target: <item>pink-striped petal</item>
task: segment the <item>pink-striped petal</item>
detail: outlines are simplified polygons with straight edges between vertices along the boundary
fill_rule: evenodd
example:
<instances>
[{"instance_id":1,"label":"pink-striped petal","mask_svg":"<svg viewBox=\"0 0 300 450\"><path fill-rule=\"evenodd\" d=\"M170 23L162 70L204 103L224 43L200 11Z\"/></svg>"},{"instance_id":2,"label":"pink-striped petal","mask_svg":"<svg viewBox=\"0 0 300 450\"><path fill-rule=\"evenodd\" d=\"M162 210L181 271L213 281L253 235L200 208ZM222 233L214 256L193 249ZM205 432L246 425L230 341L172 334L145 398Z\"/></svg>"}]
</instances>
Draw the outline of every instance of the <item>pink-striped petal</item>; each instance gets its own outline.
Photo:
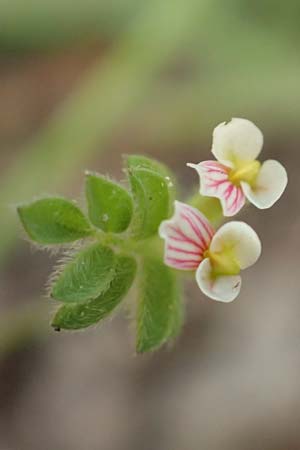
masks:
<instances>
[{"instance_id":1,"label":"pink-striped petal","mask_svg":"<svg viewBox=\"0 0 300 450\"><path fill-rule=\"evenodd\" d=\"M245 196L241 187L234 185L229 179L229 173L230 169L217 161L205 161L198 164L188 164L188 166L193 168L198 172L200 179L200 194L204 196L215 197L221 201L224 216L233 216L238 213L245 203Z\"/></svg>"},{"instance_id":2,"label":"pink-striped petal","mask_svg":"<svg viewBox=\"0 0 300 450\"><path fill-rule=\"evenodd\" d=\"M163 221L160 226L159 231L159 236L165 240L165 253L164 260L167 265L174 268L182 270L196 270L203 258L204 253L208 248L214 234L214 230L204 215L194 208L181 202L175 201L175 211L173 217L169 220Z\"/></svg>"}]
</instances>

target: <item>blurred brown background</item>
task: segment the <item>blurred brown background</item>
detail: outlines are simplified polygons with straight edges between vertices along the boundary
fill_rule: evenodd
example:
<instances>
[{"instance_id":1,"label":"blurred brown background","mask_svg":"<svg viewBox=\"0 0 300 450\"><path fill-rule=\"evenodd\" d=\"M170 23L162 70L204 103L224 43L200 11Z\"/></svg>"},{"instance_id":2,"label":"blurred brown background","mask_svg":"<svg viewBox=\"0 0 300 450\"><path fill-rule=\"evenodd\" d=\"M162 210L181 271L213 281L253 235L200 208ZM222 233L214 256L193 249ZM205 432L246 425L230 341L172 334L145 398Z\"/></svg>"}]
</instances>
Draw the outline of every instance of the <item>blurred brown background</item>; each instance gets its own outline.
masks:
<instances>
[{"instance_id":1,"label":"blurred brown background","mask_svg":"<svg viewBox=\"0 0 300 450\"><path fill-rule=\"evenodd\" d=\"M300 7L299 1L243 0L155 0L151 2L131 0L0 0L0 203L1 213L0 236L0 450L300 450L300 368L299 235L300 217L299 144L300 87L299 31ZM173 168L187 193L198 180L184 164L210 158L211 132L215 125L232 117L245 117L255 122L264 132L265 144L262 159L279 159L288 169L289 184L284 196L271 210L259 211L250 206L240 217L256 228L263 242L263 255L258 263L244 274L242 294L233 304L220 304L204 298L193 282L186 286L187 320L183 333L174 347L149 356L134 357L134 340L122 315L101 327L80 333L53 333L48 325L52 306L43 296L45 283L56 257L33 249L22 238L14 211L14 204L44 193L81 197L84 168L121 177L121 153L140 152L159 158Z\"/></svg>"}]
</instances>

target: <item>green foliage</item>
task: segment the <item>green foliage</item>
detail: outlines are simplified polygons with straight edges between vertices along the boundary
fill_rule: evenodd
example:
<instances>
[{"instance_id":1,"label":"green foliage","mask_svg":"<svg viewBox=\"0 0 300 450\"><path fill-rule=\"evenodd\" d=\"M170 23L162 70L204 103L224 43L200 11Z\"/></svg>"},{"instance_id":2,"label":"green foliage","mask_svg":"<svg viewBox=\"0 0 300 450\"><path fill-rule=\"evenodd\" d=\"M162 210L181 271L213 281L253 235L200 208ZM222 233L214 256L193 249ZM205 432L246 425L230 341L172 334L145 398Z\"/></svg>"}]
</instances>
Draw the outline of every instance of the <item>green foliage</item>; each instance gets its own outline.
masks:
<instances>
[{"instance_id":1,"label":"green foliage","mask_svg":"<svg viewBox=\"0 0 300 450\"><path fill-rule=\"evenodd\" d=\"M170 318L170 324L169 333L167 337L169 340L176 339L180 333L182 329L184 321L185 315L183 300L183 290L179 279L175 272L171 269L167 267L168 275L170 278L173 291L173 300Z\"/></svg>"},{"instance_id":2,"label":"green foliage","mask_svg":"<svg viewBox=\"0 0 300 450\"><path fill-rule=\"evenodd\" d=\"M158 227L172 212L175 195L175 181L171 172L163 164L142 156L132 155L127 157L126 168L132 196L121 186L99 175L87 174L85 187L88 213L88 220L74 203L61 198L46 198L18 208L18 212L23 225L28 234L34 241L45 244L53 244L70 243L81 238L90 238L84 241L79 250L69 252L65 262L54 276L50 291L51 297L63 303L56 313L51 325L56 329L76 330L89 327L108 317L121 303L133 283L137 270L137 257L140 263L136 320L136 348L139 353L155 350L168 341L175 338L182 328L184 314L180 286L177 274L163 263L162 252L163 246L157 235ZM116 235L123 232L128 229L128 233Z\"/></svg>"},{"instance_id":3,"label":"green foliage","mask_svg":"<svg viewBox=\"0 0 300 450\"><path fill-rule=\"evenodd\" d=\"M175 272L169 268L157 257L145 256L142 266L140 277L139 296L137 310L137 340L136 344L137 352L141 353L157 349L170 338L174 338L179 332L181 328L183 320L183 310L180 286Z\"/></svg>"},{"instance_id":4,"label":"green foliage","mask_svg":"<svg viewBox=\"0 0 300 450\"><path fill-rule=\"evenodd\" d=\"M169 168L160 162L152 158L149 158L145 156L141 155L128 155L126 159L127 161L127 165L131 168L141 169L142 168L151 170L158 173L163 176L167 177L173 181L174 182L175 181L172 173Z\"/></svg>"},{"instance_id":5,"label":"green foliage","mask_svg":"<svg viewBox=\"0 0 300 450\"><path fill-rule=\"evenodd\" d=\"M69 262L63 269L54 283L51 292L52 297L63 302L70 302L72 303L85 301L97 297L102 293L106 291L115 275L115 257L113 251L108 247L96 243L86 248L75 255L74 259Z\"/></svg>"},{"instance_id":6,"label":"green foliage","mask_svg":"<svg viewBox=\"0 0 300 450\"><path fill-rule=\"evenodd\" d=\"M144 157L133 156L127 159L128 175L135 203L134 215L131 227L132 235L138 239L145 239L155 234L162 220L166 219L169 215L172 207L173 193L174 185L163 166L156 162Z\"/></svg>"},{"instance_id":7,"label":"green foliage","mask_svg":"<svg viewBox=\"0 0 300 450\"><path fill-rule=\"evenodd\" d=\"M177 184L175 177L173 173L167 166L152 158L150 158L140 155L127 155L127 163L128 167L137 169L141 168L148 169L159 174L164 177L167 183L170 199L170 210L169 212L171 215L173 207L173 203L176 198Z\"/></svg>"},{"instance_id":8,"label":"green foliage","mask_svg":"<svg viewBox=\"0 0 300 450\"><path fill-rule=\"evenodd\" d=\"M86 194L90 221L97 227L106 232L113 232L118 233L126 230L131 220L133 208L132 199L126 190L120 186L102 177L92 174L88 174L86 178Z\"/></svg>"},{"instance_id":9,"label":"green foliage","mask_svg":"<svg viewBox=\"0 0 300 450\"><path fill-rule=\"evenodd\" d=\"M122 255L118 255L116 258L115 275L108 289L97 298L90 300L83 304L65 305L60 308L56 314L52 324L53 327L60 329L78 329L85 328L94 324L105 318L120 304L121 300L125 297L133 282L136 272L136 262L134 258Z\"/></svg>"},{"instance_id":10,"label":"green foliage","mask_svg":"<svg viewBox=\"0 0 300 450\"><path fill-rule=\"evenodd\" d=\"M75 204L62 198L44 198L26 205L19 206L17 209L19 216L25 230L30 238L37 243L46 245L68 243L89 236L92 232L91 228L83 214Z\"/></svg>"}]
</instances>

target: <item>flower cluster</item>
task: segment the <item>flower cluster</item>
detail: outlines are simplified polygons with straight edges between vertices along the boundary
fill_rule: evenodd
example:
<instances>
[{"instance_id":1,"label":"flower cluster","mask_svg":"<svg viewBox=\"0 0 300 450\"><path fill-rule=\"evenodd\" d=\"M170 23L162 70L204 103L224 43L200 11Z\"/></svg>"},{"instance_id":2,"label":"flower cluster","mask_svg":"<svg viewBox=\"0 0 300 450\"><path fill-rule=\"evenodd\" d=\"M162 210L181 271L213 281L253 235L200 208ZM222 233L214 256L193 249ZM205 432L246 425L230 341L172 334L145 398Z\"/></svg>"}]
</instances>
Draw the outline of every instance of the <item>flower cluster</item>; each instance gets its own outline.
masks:
<instances>
[{"instance_id":1,"label":"flower cluster","mask_svg":"<svg viewBox=\"0 0 300 450\"><path fill-rule=\"evenodd\" d=\"M276 160L267 160L262 164L256 159L262 150L263 142L263 136L260 130L249 120L236 118L227 123L222 123L216 127L213 133L212 153L218 161L204 161L198 164L187 164L197 170L200 178L200 193L205 196L215 197L221 200L224 216L234 216L244 206L246 198L258 208L263 209L271 207L280 197L284 191L287 184L287 174L285 168Z\"/></svg>"},{"instance_id":2,"label":"flower cluster","mask_svg":"<svg viewBox=\"0 0 300 450\"><path fill-rule=\"evenodd\" d=\"M165 264L176 269L195 271L196 280L203 293L214 300L229 302L235 299L239 293L241 286L240 271L254 264L260 256L261 250L261 243L255 231L246 223L238 221L229 222L219 228L216 232L205 216L198 210L186 204L176 201L175 206L175 212L171 219L163 221L159 230L160 237L165 240ZM212 152L218 161L205 161L198 164L188 164L188 166L195 168L200 178L200 194L204 196L215 197L220 200L224 216L233 216L244 206L246 199L261 209L269 208L280 198L287 184L287 174L283 166L275 160L267 160L262 164L256 159L262 149L263 141L263 136L260 130L249 120L236 118L231 120L228 124L222 123L216 127L213 133Z\"/></svg>"}]
</instances>

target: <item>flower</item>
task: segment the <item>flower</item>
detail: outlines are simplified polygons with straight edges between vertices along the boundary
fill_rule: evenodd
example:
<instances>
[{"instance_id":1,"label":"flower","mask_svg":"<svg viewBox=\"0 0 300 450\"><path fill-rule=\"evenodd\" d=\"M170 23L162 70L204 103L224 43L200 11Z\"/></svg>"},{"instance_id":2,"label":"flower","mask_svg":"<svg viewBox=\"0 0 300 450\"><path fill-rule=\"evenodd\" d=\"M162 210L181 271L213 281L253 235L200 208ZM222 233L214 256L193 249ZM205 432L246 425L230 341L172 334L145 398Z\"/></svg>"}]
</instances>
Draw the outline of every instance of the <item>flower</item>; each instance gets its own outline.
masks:
<instances>
[{"instance_id":1,"label":"flower","mask_svg":"<svg viewBox=\"0 0 300 450\"><path fill-rule=\"evenodd\" d=\"M194 270L197 283L204 294L213 299L224 302L229 302L235 299L240 292L241 284L240 271L254 264L260 256L261 250L261 243L255 231L244 222L234 221L226 223L216 232L204 215L194 208L184 203L175 200L175 211L172 218L161 223L159 230L159 236L165 240L165 251L164 260L165 264L173 268L183 270Z\"/></svg>"},{"instance_id":2,"label":"flower","mask_svg":"<svg viewBox=\"0 0 300 450\"><path fill-rule=\"evenodd\" d=\"M261 151L263 144L263 136L258 127L248 120L234 117L229 123L222 122L214 129L213 136L212 152L218 161L205 161L198 164L186 164L197 170L200 178L200 194L211 197L216 197L220 199L224 216L233 216L244 206L246 198L257 207L261 209L269 208L280 198L286 187L288 180L286 170L277 160L267 160L262 164L256 159Z\"/></svg>"}]
</instances>

